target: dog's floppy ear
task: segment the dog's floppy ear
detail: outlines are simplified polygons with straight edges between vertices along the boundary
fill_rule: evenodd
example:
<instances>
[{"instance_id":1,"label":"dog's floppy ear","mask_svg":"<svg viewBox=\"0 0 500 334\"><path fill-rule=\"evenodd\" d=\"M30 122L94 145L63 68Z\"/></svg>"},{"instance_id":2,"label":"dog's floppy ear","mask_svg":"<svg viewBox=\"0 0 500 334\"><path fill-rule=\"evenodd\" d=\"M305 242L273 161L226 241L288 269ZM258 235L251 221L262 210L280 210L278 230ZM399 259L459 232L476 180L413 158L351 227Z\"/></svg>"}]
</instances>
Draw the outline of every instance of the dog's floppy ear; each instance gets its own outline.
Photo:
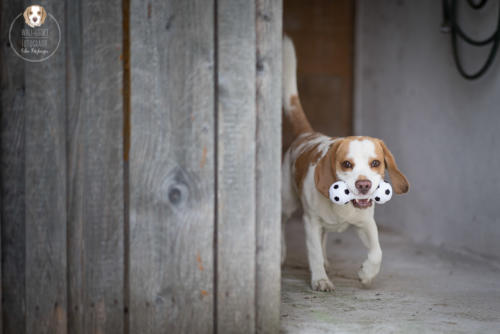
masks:
<instances>
[{"instance_id":1,"label":"dog's floppy ear","mask_svg":"<svg viewBox=\"0 0 500 334\"><path fill-rule=\"evenodd\" d=\"M407 193L409 189L409 182L405 176L398 168L393 155L382 140L379 140L379 142L382 147L384 154L384 158L385 164L392 182L394 190L397 194Z\"/></svg>"},{"instance_id":2,"label":"dog's floppy ear","mask_svg":"<svg viewBox=\"0 0 500 334\"><path fill-rule=\"evenodd\" d=\"M25 19L25 23L29 25L30 25L28 13L31 7L32 6L28 6L25 10L23 14L23 15Z\"/></svg>"},{"instance_id":3,"label":"dog's floppy ear","mask_svg":"<svg viewBox=\"0 0 500 334\"><path fill-rule=\"evenodd\" d=\"M45 7L41 7L42 14L41 19L40 25L41 23L42 25L45 21L47 14L45 9L43 8Z\"/></svg>"},{"instance_id":4,"label":"dog's floppy ear","mask_svg":"<svg viewBox=\"0 0 500 334\"><path fill-rule=\"evenodd\" d=\"M327 198L329 198L329 189L332 184L337 180L336 171L336 167L335 165L336 161L335 156L338 148L342 141L342 139L337 139L329 148L326 154L319 161L316 167L314 176L316 188L321 194Z\"/></svg>"}]
</instances>

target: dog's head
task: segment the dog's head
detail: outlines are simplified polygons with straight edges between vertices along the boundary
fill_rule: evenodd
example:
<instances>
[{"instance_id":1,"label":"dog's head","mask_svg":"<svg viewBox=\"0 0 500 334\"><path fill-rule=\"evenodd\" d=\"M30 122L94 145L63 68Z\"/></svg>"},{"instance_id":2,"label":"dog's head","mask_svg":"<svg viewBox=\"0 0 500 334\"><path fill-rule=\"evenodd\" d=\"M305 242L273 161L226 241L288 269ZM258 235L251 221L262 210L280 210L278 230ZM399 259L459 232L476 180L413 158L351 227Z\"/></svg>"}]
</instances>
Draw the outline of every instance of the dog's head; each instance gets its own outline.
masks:
<instances>
[{"instance_id":1,"label":"dog's head","mask_svg":"<svg viewBox=\"0 0 500 334\"><path fill-rule=\"evenodd\" d=\"M45 21L47 15L45 10L42 6L36 5L31 5L26 8L23 15L25 19L25 23L31 27L37 27L42 25Z\"/></svg>"},{"instance_id":2,"label":"dog's head","mask_svg":"<svg viewBox=\"0 0 500 334\"><path fill-rule=\"evenodd\" d=\"M325 197L330 198L328 193L330 185L339 180L344 181L347 185L349 191L354 193L358 199L352 201L354 206L358 208L366 208L372 205L370 198L373 193L377 188L380 182L384 177L386 168L391 179L394 191L398 194L406 193L409 189L409 184L403 173L399 170L392 154L383 141L379 139L368 137L347 137L337 139L330 147L327 153L318 163L315 170L315 179L316 187Z\"/></svg>"}]
</instances>

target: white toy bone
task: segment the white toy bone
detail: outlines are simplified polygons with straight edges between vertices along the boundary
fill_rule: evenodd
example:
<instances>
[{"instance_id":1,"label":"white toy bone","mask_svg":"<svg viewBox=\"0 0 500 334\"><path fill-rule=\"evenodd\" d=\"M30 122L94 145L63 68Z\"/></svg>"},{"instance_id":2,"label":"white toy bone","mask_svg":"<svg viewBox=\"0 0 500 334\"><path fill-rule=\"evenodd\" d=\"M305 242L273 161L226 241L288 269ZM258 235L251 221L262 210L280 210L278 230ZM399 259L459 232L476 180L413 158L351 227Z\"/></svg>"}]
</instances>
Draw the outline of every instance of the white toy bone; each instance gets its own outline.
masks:
<instances>
[{"instance_id":1,"label":"white toy bone","mask_svg":"<svg viewBox=\"0 0 500 334\"><path fill-rule=\"evenodd\" d=\"M342 181L337 181L331 185L329 191L329 195L330 199L333 203L341 205L348 204L352 200L357 198L347 187L346 183ZM392 186L387 182L382 180L379 185L370 198L375 202L379 204L383 204L390 200L392 196Z\"/></svg>"}]
</instances>

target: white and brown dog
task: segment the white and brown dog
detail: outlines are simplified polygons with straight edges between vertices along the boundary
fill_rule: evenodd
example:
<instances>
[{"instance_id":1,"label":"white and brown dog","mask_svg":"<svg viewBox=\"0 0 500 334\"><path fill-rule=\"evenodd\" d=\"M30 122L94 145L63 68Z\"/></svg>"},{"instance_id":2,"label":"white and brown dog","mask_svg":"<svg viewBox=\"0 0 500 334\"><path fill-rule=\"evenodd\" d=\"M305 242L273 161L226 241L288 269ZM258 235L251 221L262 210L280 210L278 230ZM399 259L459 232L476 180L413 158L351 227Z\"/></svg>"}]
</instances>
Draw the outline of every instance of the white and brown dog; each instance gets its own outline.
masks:
<instances>
[{"instance_id":1,"label":"white and brown dog","mask_svg":"<svg viewBox=\"0 0 500 334\"><path fill-rule=\"evenodd\" d=\"M353 137L333 138L314 132L303 111L298 95L296 79L296 58L293 43L287 36L283 38L283 107L285 115L291 124L295 139L283 157L282 172L282 210L283 226L296 210L302 207L305 230L307 253L311 274L312 289L320 291L332 291L334 286L326 274L325 267L329 266L326 254L326 232L331 231L341 232L352 225L356 227L359 236L368 250L368 256L358 273L360 281L368 285L379 272L382 258L382 253L379 243L377 227L374 218L374 206L370 198L384 176L386 167L391 179L394 191L399 194L407 192L410 188L406 178L399 170L392 154L382 140L370 137ZM345 205L333 204L329 198L329 187L338 180L344 181L351 192L358 198ZM286 251L283 234L282 237L282 263L284 262Z\"/></svg>"},{"instance_id":2,"label":"white and brown dog","mask_svg":"<svg viewBox=\"0 0 500 334\"><path fill-rule=\"evenodd\" d=\"M23 15L25 19L25 23L32 28L41 26L45 21L47 14L45 10L42 6L36 5L31 5L26 8L23 14Z\"/></svg>"}]
</instances>

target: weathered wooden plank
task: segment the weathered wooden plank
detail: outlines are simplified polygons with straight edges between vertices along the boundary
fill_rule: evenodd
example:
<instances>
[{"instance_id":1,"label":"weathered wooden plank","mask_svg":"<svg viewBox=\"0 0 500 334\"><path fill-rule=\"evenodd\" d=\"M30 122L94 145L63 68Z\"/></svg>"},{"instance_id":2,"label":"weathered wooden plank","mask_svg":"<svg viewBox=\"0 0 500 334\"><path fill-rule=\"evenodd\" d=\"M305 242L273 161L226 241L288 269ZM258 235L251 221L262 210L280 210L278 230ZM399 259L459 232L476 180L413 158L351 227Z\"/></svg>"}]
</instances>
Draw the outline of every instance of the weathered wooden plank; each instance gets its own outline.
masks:
<instances>
[{"instance_id":1,"label":"weathered wooden plank","mask_svg":"<svg viewBox=\"0 0 500 334\"><path fill-rule=\"evenodd\" d=\"M131 112L130 201L130 333L190 333L213 332L214 287L213 283L214 183L214 2L207 0L156 0L146 3L139 0L131 0L131 40Z\"/></svg>"},{"instance_id":2,"label":"weathered wooden plank","mask_svg":"<svg viewBox=\"0 0 500 334\"><path fill-rule=\"evenodd\" d=\"M65 101L65 50L61 47L51 58L39 63L25 63L25 83L26 87L25 106L25 244L26 250L25 281L26 333L67 333L66 244L66 164L65 131L66 114ZM64 27L64 3L59 1L44 1L44 7L47 12L56 17L60 25ZM57 43L59 36L57 25L48 19L44 26L49 29L49 38Z\"/></svg>"},{"instance_id":3,"label":"weathered wooden plank","mask_svg":"<svg viewBox=\"0 0 500 334\"><path fill-rule=\"evenodd\" d=\"M16 56L11 49L8 37L9 27L13 19L24 10L23 2L15 0L1 1L0 20L1 51L0 55L1 77L1 160L2 210L1 214L2 260L2 292L3 328L5 333L25 333L25 259L25 208L24 204L25 178L24 161L25 157L24 144L25 108L24 61Z\"/></svg>"},{"instance_id":4,"label":"weathered wooden plank","mask_svg":"<svg viewBox=\"0 0 500 334\"><path fill-rule=\"evenodd\" d=\"M124 329L124 213L123 170L123 112L122 79L123 75L122 52L122 19L121 0L102 1L94 0L84 1L66 1L67 27L68 125L67 134L68 156L68 229L69 247L68 251L69 289L69 333L121 333Z\"/></svg>"},{"instance_id":5,"label":"weathered wooden plank","mask_svg":"<svg viewBox=\"0 0 500 334\"><path fill-rule=\"evenodd\" d=\"M255 103L256 77L255 2L246 0L218 0L217 5L217 33L218 81L217 104L218 129L217 212L217 332L222 333L249 333L255 331L255 228L255 142L256 120Z\"/></svg>"},{"instance_id":6,"label":"weathered wooden plank","mask_svg":"<svg viewBox=\"0 0 500 334\"><path fill-rule=\"evenodd\" d=\"M281 203L280 189L281 179L281 74L282 2L270 0L256 0L256 37L257 59L256 96L257 127L256 136L256 283L256 332L261 333L278 333L280 316L280 280L281 276L280 259Z\"/></svg>"}]
</instances>

